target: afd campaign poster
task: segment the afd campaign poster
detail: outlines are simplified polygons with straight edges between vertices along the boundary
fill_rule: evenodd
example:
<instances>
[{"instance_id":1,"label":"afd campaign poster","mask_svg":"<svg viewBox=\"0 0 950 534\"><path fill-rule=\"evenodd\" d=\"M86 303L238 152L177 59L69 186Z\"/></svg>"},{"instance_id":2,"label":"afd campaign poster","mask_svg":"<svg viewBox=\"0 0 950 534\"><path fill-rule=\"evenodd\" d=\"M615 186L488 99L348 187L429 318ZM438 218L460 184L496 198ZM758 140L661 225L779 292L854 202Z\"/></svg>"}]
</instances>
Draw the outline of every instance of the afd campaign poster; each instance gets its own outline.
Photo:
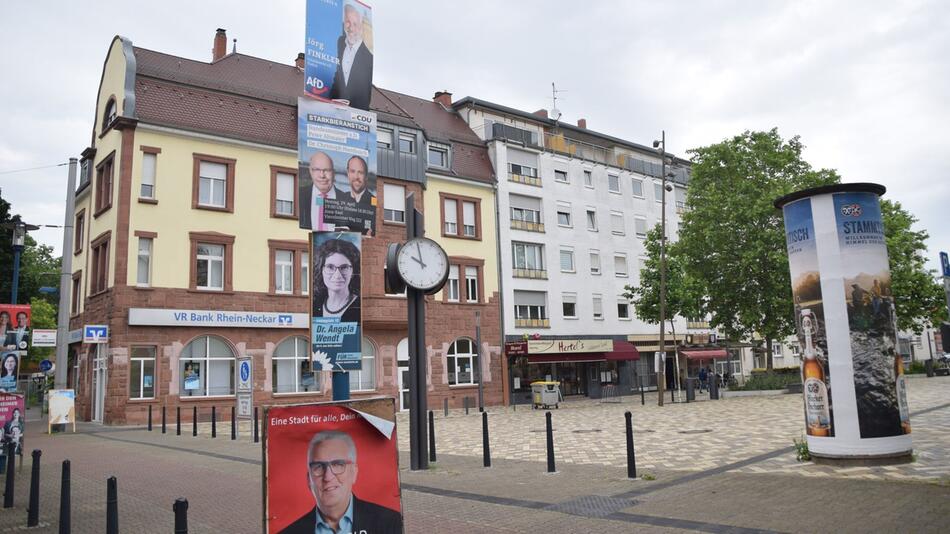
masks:
<instances>
[{"instance_id":1,"label":"afd campaign poster","mask_svg":"<svg viewBox=\"0 0 950 534\"><path fill-rule=\"evenodd\" d=\"M368 235L374 235L377 202L376 117L374 113L301 97L298 101L298 133L299 197L300 207L299 224L301 228L316 231L334 231L342 228Z\"/></svg>"},{"instance_id":2,"label":"afd campaign poster","mask_svg":"<svg viewBox=\"0 0 950 534\"><path fill-rule=\"evenodd\" d=\"M312 534L317 531L374 534L398 534L403 533L394 398L374 398L365 400L331 403L321 403L270 407L265 409L263 428L265 533Z\"/></svg>"},{"instance_id":3,"label":"afd campaign poster","mask_svg":"<svg viewBox=\"0 0 950 534\"><path fill-rule=\"evenodd\" d=\"M374 46L373 41L372 8L364 3L354 0L307 0L305 55L305 92L308 96L328 100L335 100L351 107L363 110L369 110L372 85Z\"/></svg>"},{"instance_id":4,"label":"afd campaign poster","mask_svg":"<svg viewBox=\"0 0 950 534\"><path fill-rule=\"evenodd\" d=\"M313 232L312 236L311 251L313 280L311 325L312 365L314 371L360 370L361 366L361 297L360 292L361 234L353 232Z\"/></svg>"}]
</instances>

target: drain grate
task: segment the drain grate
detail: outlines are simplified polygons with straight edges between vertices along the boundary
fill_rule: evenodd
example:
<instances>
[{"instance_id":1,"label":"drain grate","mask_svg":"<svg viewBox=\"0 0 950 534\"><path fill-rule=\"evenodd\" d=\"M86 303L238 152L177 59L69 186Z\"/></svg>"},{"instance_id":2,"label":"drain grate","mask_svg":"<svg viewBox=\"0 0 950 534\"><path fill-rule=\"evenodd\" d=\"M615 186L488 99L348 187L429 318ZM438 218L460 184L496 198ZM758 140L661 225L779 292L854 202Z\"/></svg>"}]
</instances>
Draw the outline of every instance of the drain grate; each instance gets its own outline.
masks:
<instances>
[{"instance_id":1,"label":"drain grate","mask_svg":"<svg viewBox=\"0 0 950 534\"><path fill-rule=\"evenodd\" d=\"M598 518L605 517L623 509L633 506L638 503L635 500L604 496L593 495L580 497L576 499L550 505L544 509L585 517Z\"/></svg>"}]
</instances>

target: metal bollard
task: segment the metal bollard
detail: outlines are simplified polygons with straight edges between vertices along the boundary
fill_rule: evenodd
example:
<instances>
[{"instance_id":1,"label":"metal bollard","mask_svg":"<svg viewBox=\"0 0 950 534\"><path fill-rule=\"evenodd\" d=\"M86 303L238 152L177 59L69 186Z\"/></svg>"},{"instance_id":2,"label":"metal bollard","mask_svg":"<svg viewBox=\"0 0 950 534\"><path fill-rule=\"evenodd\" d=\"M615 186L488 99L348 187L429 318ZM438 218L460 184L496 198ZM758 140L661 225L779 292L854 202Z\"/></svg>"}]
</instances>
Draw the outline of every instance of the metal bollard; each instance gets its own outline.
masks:
<instances>
[{"instance_id":1,"label":"metal bollard","mask_svg":"<svg viewBox=\"0 0 950 534\"><path fill-rule=\"evenodd\" d=\"M552 473L556 472L555 464L552 419L552 415L550 411L547 411L545 415L546 425L546 438L547 460L547 472Z\"/></svg>"},{"instance_id":2,"label":"metal bollard","mask_svg":"<svg viewBox=\"0 0 950 534\"><path fill-rule=\"evenodd\" d=\"M216 407L212 405L211 426L211 436L212 438L216 438Z\"/></svg>"},{"instance_id":3,"label":"metal bollard","mask_svg":"<svg viewBox=\"0 0 950 534\"><path fill-rule=\"evenodd\" d=\"M627 458L627 468L628 478L637 478L636 469L635 451L634 447L633 434L632 415L630 411L625 412L626 436Z\"/></svg>"},{"instance_id":4,"label":"metal bollard","mask_svg":"<svg viewBox=\"0 0 950 534\"><path fill-rule=\"evenodd\" d=\"M188 500L183 498L177 498L173 505L173 511L175 516L174 521L174 534L187 534L188 532L187 512L188 508Z\"/></svg>"},{"instance_id":5,"label":"metal bollard","mask_svg":"<svg viewBox=\"0 0 950 534\"><path fill-rule=\"evenodd\" d=\"M436 445L435 441L434 418L433 410L429 410L428 414L429 456L429 462L436 462Z\"/></svg>"},{"instance_id":6,"label":"metal bollard","mask_svg":"<svg viewBox=\"0 0 950 534\"><path fill-rule=\"evenodd\" d=\"M176 435L180 436L181 434L181 407L179 406L177 407L176 408Z\"/></svg>"},{"instance_id":7,"label":"metal bollard","mask_svg":"<svg viewBox=\"0 0 950 534\"><path fill-rule=\"evenodd\" d=\"M483 456L483 467L491 467L490 443L489 439L488 418L488 412L482 412Z\"/></svg>"},{"instance_id":8,"label":"metal bollard","mask_svg":"<svg viewBox=\"0 0 950 534\"><path fill-rule=\"evenodd\" d=\"M7 468L5 484L3 508L12 508L14 505L14 498L15 482L16 444L11 442L6 445Z\"/></svg>"},{"instance_id":9,"label":"metal bollard","mask_svg":"<svg viewBox=\"0 0 950 534\"><path fill-rule=\"evenodd\" d=\"M448 399L447 397L443 399L443 407L444 417L448 417L449 412L449 408L448 406L449 404Z\"/></svg>"},{"instance_id":10,"label":"metal bollard","mask_svg":"<svg viewBox=\"0 0 950 534\"><path fill-rule=\"evenodd\" d=\"M71 506L70 483L70 461L65 459L62 464L61 489L59 519L59 534L70 534L71 528Z\"/></svg>"},{"instance_id":11,"label":"metal bollard","mask_svg":"<svg viewBox=\"0 0 950 534\"><path fill-rule=\"evenodd\" d=\"M231 405L231 440L236 440L236 420L235 407Z\"/></svg>"},{"instance_id":12,"label":"metal bollard","mask_svg":"<svg viewBox=\"0 0 950 534\"><path fill-rule=\"evenodd\" d=\"M198 419L197 406L193 406L193 419L192 432L192 436L195 437L197 436L197 423Z\"/></svg>"},{"instance_id":13,"label":"metal bollard","mask_svg":"<svg viewBox=\"0 0 950 534\"><path fill-rule=\"evenodd\" d=\"M162 433L165 434L166 432L166 408L163 404L162 409Z\"/></svg>"},{"instance_id":14,"label":"metal bollard","mask_svg":"<svg viewBox=\"0 0 950 534\"><path fill-rule=\"evenodd\" d=\"M641 405L645 405L645 395L643 385L643 376L639 376L639 385L641 400Z\"/></svg>"},{"instance_id":15,"label":"metal bollard","mask_svg":"<svg viewBox=\"0 0 950 534\"><path fill-rule=\"evenodd\" d=\"M258 407L254 406L254 421L253 428L254 442L257 443L259 442L259 436L258 413Z\"/></svg>"},{"instance_id":16,"label":"metal bollard","mask_svg":"<svg viewBox=\"0 0 950 534\"><path fill-rule=\"evenodd\" d=\"M35 448L32 452L31 485L30 487L28 513L27 527L34 527L38 525L39 521L40 463L42 452Z\"/></svg>"},{"instance_id":17,"label":"metal bollard","mask_svg":"<svg viewBox=\"0 0 950 534\"><path fill-rule=\"evenodd\" d=\"M106 530L106 534L119 534L118 521L117 485L117 480L115 476L107 478L107 507Z\"/></svg>"},{"instance_id":18,"label":"metal bollard","mask_svg":"<svg viewBox=\"0 0 950 534\"><path fill-rule=\"evenodd\" d=\"M469 415L469 397L463 397L463 401L465 413L465 415Z\"/></svg>"},{"instance_id":19,"label":"metal bollard","mask_svg":"<svg viewBox=\"0 0 950 534\"><path fill-rule=\"evenodd\" d=\"M152 418L152 405L148 405L148 427L147 429L150 433L153 429Z\"/></svg>"}]
</instances>

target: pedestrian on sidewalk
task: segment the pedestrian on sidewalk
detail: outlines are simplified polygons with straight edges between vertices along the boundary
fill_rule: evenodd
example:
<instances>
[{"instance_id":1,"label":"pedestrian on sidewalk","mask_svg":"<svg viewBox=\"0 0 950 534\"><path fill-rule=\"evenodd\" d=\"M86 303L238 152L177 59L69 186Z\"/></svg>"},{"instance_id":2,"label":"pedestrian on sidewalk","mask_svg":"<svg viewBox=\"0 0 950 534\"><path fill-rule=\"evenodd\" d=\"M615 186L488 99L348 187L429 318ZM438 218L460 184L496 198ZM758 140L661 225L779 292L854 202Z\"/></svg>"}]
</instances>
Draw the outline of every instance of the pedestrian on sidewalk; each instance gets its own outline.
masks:
<instances>
[{"instance_id":1,"label":"pedestrian on sidewalk","mask_svg":"<svg viewBox=\"0 0 950 534\"><path fill-rule=\"evenodd\" d=\"M705 367L701 367L699 371L700 392L704 392L707 386L707 381L708 375Z\"/></svg>"}]
</instances>

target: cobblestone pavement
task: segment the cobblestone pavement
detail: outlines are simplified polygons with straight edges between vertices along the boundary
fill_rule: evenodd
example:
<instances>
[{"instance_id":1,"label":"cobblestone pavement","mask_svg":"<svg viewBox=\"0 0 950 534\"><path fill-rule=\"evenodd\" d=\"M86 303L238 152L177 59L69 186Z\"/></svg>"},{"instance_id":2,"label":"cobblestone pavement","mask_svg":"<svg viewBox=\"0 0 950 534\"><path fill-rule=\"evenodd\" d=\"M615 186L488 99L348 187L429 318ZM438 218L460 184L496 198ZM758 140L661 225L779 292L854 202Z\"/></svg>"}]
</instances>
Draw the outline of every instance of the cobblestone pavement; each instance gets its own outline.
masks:
<instances>
[{"instance_id":1,"label":"cobblestone pavement","mask_svg":"<svg viewBox=\"0 0 950 534\"><path fill-rule=\"evenodd\" d=\"M950 440L950 378L911 380L910 397L918 462L896 466L845 469L796 463L790 450L791 439L800 433L800 396L732 399L659 408L628 397L619 405L587 401L566 403L554 412L557 473L544 472L544 413L523 408L491 411L492 468L482 468L480 416L453 412L448 418L436 417L438 458L428 471L408 471L408 445L401 444L403 504L407 532L441 533L522 532L538 533L613 532L943 532L950 498L947 451ZM174 498L189 498L189 533L261 532L261 448L246 434L231 442L229 423L220 424L217 439L210 438L210 425L199 424L199 437L192 437L190 424L176 437L174 424L167 431L81 425L79 433L44 435L42 421L27 424L27 450L42 449L40 527L31 532L57 532L60 464L67 457L72 463L72 533L104 533L106 477L118 477L120 532L172 532ZM31 461L29 454L17 477L14 508L0 510L0 532L20 532L26 523ZM634 413L640 474L649 473L654 480L626 478L623 426L625 409ZM404 440L408 431L404 415L399 416L398 435ZM714 430L681 435L681 430Z\"/></svg>"}]
</instances>

